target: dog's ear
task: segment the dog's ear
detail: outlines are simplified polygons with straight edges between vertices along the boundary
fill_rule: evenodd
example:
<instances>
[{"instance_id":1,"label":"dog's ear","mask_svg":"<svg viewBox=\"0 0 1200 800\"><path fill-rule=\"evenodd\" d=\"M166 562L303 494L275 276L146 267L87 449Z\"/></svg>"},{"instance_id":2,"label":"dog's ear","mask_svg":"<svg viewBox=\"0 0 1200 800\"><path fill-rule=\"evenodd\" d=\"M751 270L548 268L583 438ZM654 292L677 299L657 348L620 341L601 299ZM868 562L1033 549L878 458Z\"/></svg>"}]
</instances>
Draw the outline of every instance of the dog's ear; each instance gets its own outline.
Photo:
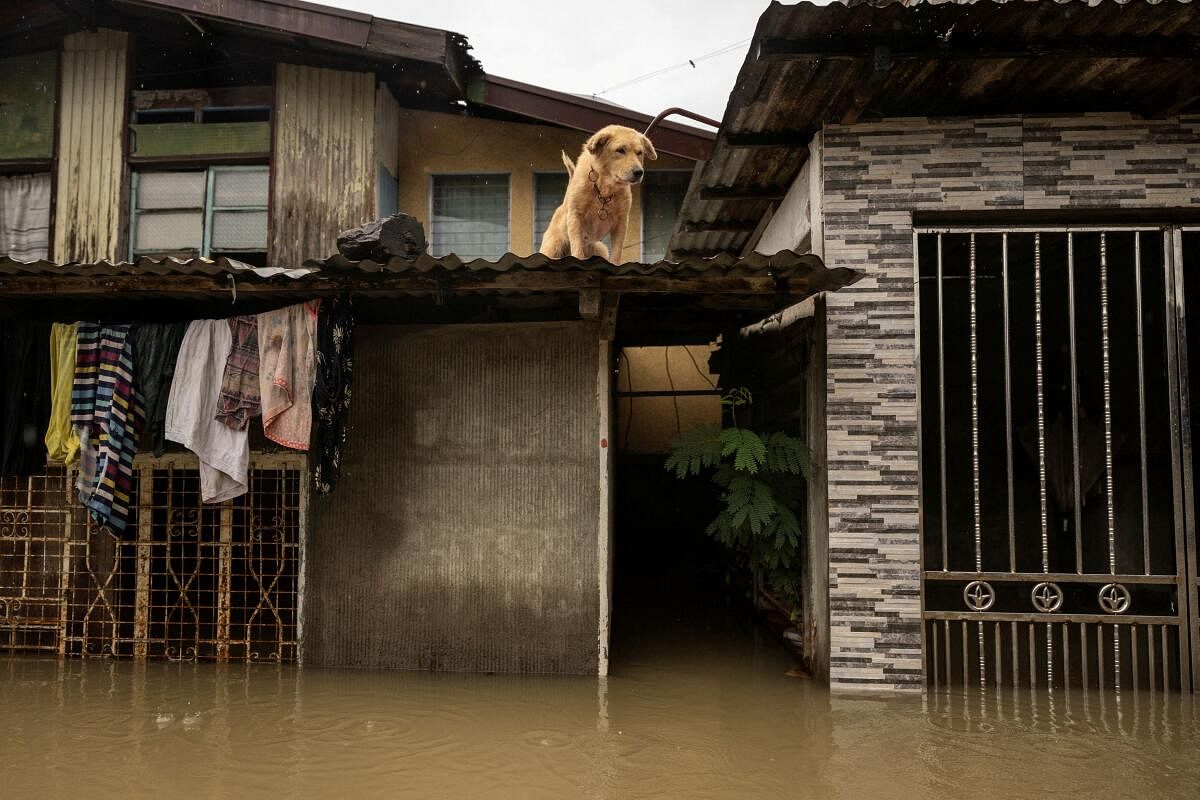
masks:
<instances>
[{"instance_id":1,"label":"dog's ear","mask_svg":"<svg viewBox=\"0 0 1200 800\"><path fill-rule=\"evenodd\" d=\"M658 157L655 149L649 138L642 134L642 139L644 143L647 158L651 160L657 160Z\"/></svg>"},{"instance_id":2,"label":"dog's ear","mask_svg":"<svg viewBox=\"0 0 1200 800\"><path fill-rule=\"evenodd\" d=\"M593 155L599 154L608 144L611 139L611 134L602 131L595 134L589 139L585 145L587 151Z\"/></svg>"}]
</instances>

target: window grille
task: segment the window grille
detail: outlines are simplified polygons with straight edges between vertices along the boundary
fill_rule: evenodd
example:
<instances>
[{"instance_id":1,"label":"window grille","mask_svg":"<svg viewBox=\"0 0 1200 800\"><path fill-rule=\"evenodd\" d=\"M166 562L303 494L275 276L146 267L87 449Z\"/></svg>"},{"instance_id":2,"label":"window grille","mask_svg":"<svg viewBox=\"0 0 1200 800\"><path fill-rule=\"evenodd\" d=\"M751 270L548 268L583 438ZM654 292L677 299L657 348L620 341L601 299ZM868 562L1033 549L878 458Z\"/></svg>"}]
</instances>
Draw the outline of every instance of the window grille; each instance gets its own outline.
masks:
<instances>
[{"instance_id":1,"label":"window grille","mask_svg":"<svg viewBox=\"0 0 1200 800\"><path fill-rule=\"evenodd\" d=\"M72 497L73 473L56 466L29 478L0 478L0 651L198 661L293 661L297 660L301 514L303 470L299 461L289 457L255 456L250 473L250 492L220 506L199 503L199 478L192 457L137 459L131 524L122 535L95 526Z\"/></svg>"},{"instance_id":2,"label":"window grille","mask_svg":"<svg viewBox=\"0 0 1200 800\"><path fill-rule=\"evenodd\" d=\"M690 179L691 173L687 171L648 171L641 189L642 223L641 260L645 263L653 263L664 259Z\"/></svg>"},{"instance_id":3,"label":"window grille","mask_svg":"<svg viewBox=\"0 0 1200 800\"><path fill-rule=\"evenodd\" d=\"M432 208L430 232L430 249L433 256L453 254L464 260L481 258L495 261L509 249L509 179L507 175L476 174L472 175L437 175L432 178Z\"/></svg>"},{"instance_id":4,"label":"window grille","mask_svg":"<svg viewBox=\"0 0 1200 800\"><path fill-rule=\"evenodd\" d=\"M568 183L568 176L563 172L549 172L545 173L535 173L535 200L533 249L536 253L540 249L543 238L555 211L563 201Z\"/></svg>"}]
</instances>

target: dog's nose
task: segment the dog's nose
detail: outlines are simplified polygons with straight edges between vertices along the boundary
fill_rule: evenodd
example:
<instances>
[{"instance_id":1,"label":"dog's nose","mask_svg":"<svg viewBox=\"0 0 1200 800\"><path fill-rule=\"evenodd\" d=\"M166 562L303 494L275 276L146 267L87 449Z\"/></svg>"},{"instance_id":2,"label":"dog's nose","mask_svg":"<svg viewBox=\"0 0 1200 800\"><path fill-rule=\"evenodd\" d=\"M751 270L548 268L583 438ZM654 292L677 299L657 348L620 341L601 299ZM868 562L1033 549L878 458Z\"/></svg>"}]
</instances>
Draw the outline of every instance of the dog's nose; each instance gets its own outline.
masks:
<instances>
[{"instance_id":1,"label":"dog's nose","mask_svg":"<svg viewBox=\"0 0 1200 800\"><path fill-rule=\"evenodd\" d=\"M632 176L634 181L640 181L644 174L644 170L639 168L635 168L632 172Z\"/></svg>"}]
</instances>

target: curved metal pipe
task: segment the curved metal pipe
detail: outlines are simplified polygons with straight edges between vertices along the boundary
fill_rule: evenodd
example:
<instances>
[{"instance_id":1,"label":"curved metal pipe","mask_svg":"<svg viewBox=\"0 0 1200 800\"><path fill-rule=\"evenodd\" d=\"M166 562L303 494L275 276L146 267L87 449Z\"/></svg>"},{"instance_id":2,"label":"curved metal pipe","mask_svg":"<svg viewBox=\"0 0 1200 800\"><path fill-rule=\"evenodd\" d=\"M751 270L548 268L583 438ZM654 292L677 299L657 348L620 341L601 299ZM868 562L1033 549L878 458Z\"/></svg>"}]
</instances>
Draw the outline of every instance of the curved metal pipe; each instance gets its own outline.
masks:
<instances>
[{"instance_id":1,"label":"curved metal pipe","mask_svg":"<svg viewBox=\"0 0 1200 800\"><path fill-rule=\"evenodd\" d=\"M644 130L643 135L649 136L650 132L665 118L671 116L683 116L702 123L719 129L721 125L719 121L703 116L679 107L671 107L664 110L654 117Z\"/></svg>"}]
</instances>

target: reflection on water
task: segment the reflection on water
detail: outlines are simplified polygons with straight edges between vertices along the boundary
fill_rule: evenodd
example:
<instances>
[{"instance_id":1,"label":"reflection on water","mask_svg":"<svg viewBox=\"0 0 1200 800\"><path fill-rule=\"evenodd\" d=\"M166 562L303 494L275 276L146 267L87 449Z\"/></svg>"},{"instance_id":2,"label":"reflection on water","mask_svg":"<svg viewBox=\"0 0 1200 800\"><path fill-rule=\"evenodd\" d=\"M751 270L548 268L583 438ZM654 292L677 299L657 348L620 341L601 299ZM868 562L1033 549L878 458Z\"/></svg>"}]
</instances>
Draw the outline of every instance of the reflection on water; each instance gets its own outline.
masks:
<instances>
[{"instance_id":1,"label":"reflection on water","mask_svg":"<svg viewBox=\"0 0 1200 800\"><path fill-rule=\"evenodd\" d=\"M888 698L833 696L807 680L785 677L789 657L769 643L717 635L692 647L664 640L607 680L351 672L255 666L186 665L0 658L0 798L152 797L713 798L1102 797L1194 797L1200 784L1200 718L1190 697L1127 694L1118 699L1075 695L1036 700L1027 691Z\"/></svg>"}]
</instances>

